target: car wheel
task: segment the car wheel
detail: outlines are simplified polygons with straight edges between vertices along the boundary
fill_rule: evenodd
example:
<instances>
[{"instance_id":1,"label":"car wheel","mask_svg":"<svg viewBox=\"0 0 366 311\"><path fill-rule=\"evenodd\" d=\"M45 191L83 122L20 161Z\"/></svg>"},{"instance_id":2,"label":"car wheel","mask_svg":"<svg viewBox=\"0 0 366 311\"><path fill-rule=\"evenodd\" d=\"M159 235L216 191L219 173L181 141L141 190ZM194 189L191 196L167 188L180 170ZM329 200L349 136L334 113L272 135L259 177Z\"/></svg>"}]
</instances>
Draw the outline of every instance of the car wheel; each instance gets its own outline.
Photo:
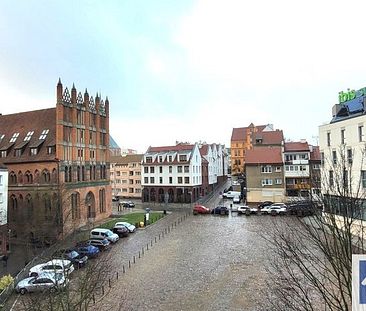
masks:
<instances>
[{"instance_id":1,"label":"car wheel","mask_svg":"<svg viewBox=\"0 0 366 311\"><path fill-rule=\"evenodd\" d=\"M27 293L27 290L25 288L21 288L19 291L21 295L23 295Z\"/></svg>"}]
</instances>

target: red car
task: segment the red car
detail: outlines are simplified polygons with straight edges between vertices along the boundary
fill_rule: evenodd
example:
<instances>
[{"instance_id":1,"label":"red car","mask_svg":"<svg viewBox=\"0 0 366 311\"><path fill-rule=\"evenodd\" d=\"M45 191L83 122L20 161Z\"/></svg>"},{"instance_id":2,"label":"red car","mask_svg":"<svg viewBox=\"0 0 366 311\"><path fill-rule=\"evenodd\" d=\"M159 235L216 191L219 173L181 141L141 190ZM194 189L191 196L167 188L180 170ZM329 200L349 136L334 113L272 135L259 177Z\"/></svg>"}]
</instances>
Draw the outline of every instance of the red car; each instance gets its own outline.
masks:
<instances>
[{"instance_id":1,"label":"red car","mask_svg":"<svg viewBox=\"0 0 366 311\"><path fill-rule=\"evenodd\" d=\"M208 214L210 213L210 209L202 205L195 205L193 209L193 213L194 215L201 214Z\"/></svg>"}]
</instances>

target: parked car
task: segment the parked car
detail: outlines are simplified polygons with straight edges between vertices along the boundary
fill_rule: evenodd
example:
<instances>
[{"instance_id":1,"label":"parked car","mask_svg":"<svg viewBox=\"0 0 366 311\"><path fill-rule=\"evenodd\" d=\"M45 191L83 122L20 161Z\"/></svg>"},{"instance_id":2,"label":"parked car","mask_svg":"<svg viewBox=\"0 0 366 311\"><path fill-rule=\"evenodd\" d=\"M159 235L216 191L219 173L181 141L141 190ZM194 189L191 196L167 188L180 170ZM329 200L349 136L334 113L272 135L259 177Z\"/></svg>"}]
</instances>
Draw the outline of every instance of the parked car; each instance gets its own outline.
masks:
<instances>
[{"instance_id":1,"label":"parked car","mask_svg":"<svg viewBox=\"0 0 366 311\"><path fill-rule=\"evenodd\" d=\"M135 224L134 226L133 224L126 222L116 222L114 226L115 227L122 226L126 227L129 231L130 233L134 233L136 230Z\"/></svg>"},{"instance_id":2,"label":"parked car","mask_svg":"<svg viewBox=\"0 0 366 311\"><path fill-rule=\"evenodd\" d=\"M126 202L122 202L122 206L126 208L133 208L135 207L135 203L131 202L133 201L128 201Z\"/></svg>"},{"instance_id":3,"label":"parked car","mask_svg":"<svg viewBox=\"0 0 366 311\"><path fill-rule=\"evenodd\" d=\"M210 213L210 209L202 205L195 205L193 209L193 213L194 215L201 214L208 214Z\"/></svg>"},{"instance_id":4,"label":"parked car","mask_svg":"<svg viewBox=\"0 0 366 311\"><path fill-rule=\"evenodd\" d=\"M236 196L241 196L241 193L238 191L229 191L225 193L223 193L223 197L225 198L232 199Z\"/></svg>"},{"instance_id":5,"label":"parked car","mask_svg":"<svg viewBox=\"0 0 366 311\"><path fill-rule=\"evenodd\" d=\"M116 226L112 229L113 233L114 233L118 235L120 237L127 237L129 234L129 229L127 227L123 226Z\"/></svg>"},{"instance_id":6,"label":"parked car","mask_svg":"<svg viewBox=\"0 0 366 311\"><path fill-rule=\"evenodd\" d=\"M265 202L261 202L258 206L259 209L261 209L267 206L269 206L273 204L275 204L271 201L263 201Z\"/></svg>"},{"instance_id":7,"label":"parked car","mask_svg":"<svg viewBox=\"0 0 366 311\"><path fill-rule=\"evenodd\" d=\"M256 214L258 212L258 208L254 207L250 207L246 205L242 205L244 206L239 206L238 209L238 213L241 214L247 214L245 213Z\"/></svg>"},{"instance_id":8,"label":"parked car","mask_svg":"<svg viewBox=\"0 0 366 311\"><path fill-rule=\"evenodd\" d=\"M39 264L35 266L30 269L29 276L33 277L37 276L43 272L56 273L61 273L66 275L67 276L71 274L74 270L74 266L70 260L62 259L54 259L45 263Z\"/></svg>"},{"instance_id":9,"label":"parked car","mask_svg":"<svg viewBox=\"0 0 366 311\"><path fill-rule=\"evenodd\" d=\"M229 214L229 211L227 207L223 206L218 206L211 210L211 214L227 215Z\"/></svg>"},{"instance_id":10,"label":"parked car","mask_svg":"<svg viewBox=\"0 0 366 311\"><path fill-rule=\"evenodd\" d=\"M237 196L234 196L233 201L234 202L232 203L239 204L241 200L240 195L235 195Z\"/></svg>"},{"instance_id":11,"label":"parked car","mask_svg":"<svg viewBox=\"0 0 366 311\"><path fill-rule=\"evenodd\" d=\"M105 238L109 240L110 242L115 243L119 240L119 236L111 231L111 230L103 228L95 228L91 230L90 234L90 238L93 239L103 239Z\"/></svg>"},{"instance_id":12,"label":"parked car","mask_svg":"<svg viewBox=\"0 0 366 311\"><path fill-rule=\"evenodd\" d=\"M312 215L316 212L317 208L318 207L314 206L311 202L302 202L300 203L292 204L288 206L288 214L292 215L303 216L308 216Z\"/></svg>"},{"instance_id":13,"label":"parked car","mask_svg":"<svg viewBox=\"0 0 366 311\"><path fill-rule=\"evenodd\" d=\"M85 245L80 245L74 248L74 250L78 252L79 254L83 256L87 256L89 258L93 258L97 257L100 252L99 248L95 246L91 245L83 244Z\"/></svg>"},{"instance_id":14,"label":"parked car","mask_svg":"<svg viewBox=\"0 0 366 311\"><path fill-rule=\"evenodd\" d=\"M67 250L60 250L55 253L54 256L69 260L72 262L75 268L80 268L86 265L88 258L86 255L82 255L80 254L75 250L69 249L65 249Z\"/></svg>"},{"instance_id":15,"label":"parked car","mask_svg":"<svg viewBox=\"0 0 366 311\"><path fill-rule=\"evenodd\" d=\"M63 273L50 273L44 272L36 276L29 277L22 280L16 285L15 290L19 293L23 295L28 292L36 292L48 290L53 291L64 288L68 283L68 279L64 277Z\"/></svg>"},{"instance_id":16,"label":"parked car","mask_svg":"<svg viewBox=\"0 0 366 311\"><path fill-rule=\"evenodd\" d=\"M273 204L265 207L260 210L262 214L263 214L282 215L287 213L287 206L283 203L275 203Z\"/></svg>"},{"instance_id":17,"label":"parked car","mask_svg":"<svg viewBox=\"0 0 366 311\"><path fill-rule=\"evenodd\" d=\"M89 239L86 243L87 245L91 245L99 248L100 251L104 251L110 249L111 245L111 243L106 239Z\"/></svg>"}]
</instances>

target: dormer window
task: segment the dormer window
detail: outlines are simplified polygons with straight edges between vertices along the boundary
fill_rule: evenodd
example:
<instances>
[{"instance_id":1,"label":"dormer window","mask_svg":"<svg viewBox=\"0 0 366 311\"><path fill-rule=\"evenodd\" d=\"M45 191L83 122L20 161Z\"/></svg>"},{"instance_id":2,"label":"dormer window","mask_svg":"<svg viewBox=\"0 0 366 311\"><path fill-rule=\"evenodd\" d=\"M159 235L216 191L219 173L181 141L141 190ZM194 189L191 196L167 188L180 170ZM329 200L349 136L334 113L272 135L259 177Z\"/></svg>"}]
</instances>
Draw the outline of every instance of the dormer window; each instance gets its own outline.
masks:
<instances>
[{"instance_id":1,"label":"dormer window","mask_svg":"<svg viewBox=\"0 0 366 311\"><path fill-rule=\"evenodd\" d=\"M187 156L185 155L180 155L179 157L179 161L187 161Z\"/></svg>"},{"instance_id":2,"label":"dormer window","mask_svg":"<svg viewBox=\"0 0 366 311\"><path fill-rule=\"evenodd\" d=\"M4 150L2 152L1 150L0 156L3 158L7 156L7 152L8 151Z\"/></svg>"},{"instance_id":3,"label":"dormer window","mask_svg":"<svg viewBox=\"0 0 366 311\"><path fill-rule=\"evenodd\" d=\"M146 163L152 163L152 157L146 157Z\"/></svg>"},{"instance_id":4,"label":"dormer window","mask_svg":"<svg viewBox=\"0 0 366 311\"><path fill-rule=\"evenodd\" d=\"M37 155L38 153L38 148L30 148L30 153L33 157L33 155Z\"/></svg>"},{"instance_id":5,"label":"dormer window","mask_svg":"<svg viewBox=\"0 0 366 311\"><path fill-rule=\"evenodd\" d=\"M169 158L169 162L172 162L172 156L170 154Z\"/></svg>"},{"instance_id":6,"label":"dormer window","mask_svg":"<svg viewBox=\"0 0 366 311\"><path fill-rule=\"evenodd\" d=\"M14 149L14 154L16 157L20 157L22 153L22 149L16 149L15 151Z\"/></svg>"},{"instance_id":7,"label":"dormer window","mask_svg":"<svg viewBox=\"0 0 366 311\"><path fill-rule=\"evenodd\" d=\"M30 141L31 138L34 133L34 131L29 131L24 139L24 141Z\"/></svg>"},{"instance_id":8,"label":"dormer window","mask_svg":"<svg viewBox=\"0 0 366 311\"><path fill-rule=\"evenodd\" d=\"M12 143L16 141L19 135L19 133L14 133L9 142Z\"/></svg>"},{"instance_id":9,"label":"dormer window","mask_svg":"<svg viewBox=\"0 0 366 311\"><path fill-rule=\"evenodd\" d=\"M160 163L163 162L163 157L161 156L159 156L159 161Z\"/></svg>"},{"instance_id":10,"label":"dormer window","mask_svg":"<svg viewBox=\"0 0 366 311\"><path fill-rule=\"evenodd\" d=\"M42 140L46 139L48 132L49 134L49 129L44 129L41 134L39 138L41 140Z\"/></svg>"}]
</instances>

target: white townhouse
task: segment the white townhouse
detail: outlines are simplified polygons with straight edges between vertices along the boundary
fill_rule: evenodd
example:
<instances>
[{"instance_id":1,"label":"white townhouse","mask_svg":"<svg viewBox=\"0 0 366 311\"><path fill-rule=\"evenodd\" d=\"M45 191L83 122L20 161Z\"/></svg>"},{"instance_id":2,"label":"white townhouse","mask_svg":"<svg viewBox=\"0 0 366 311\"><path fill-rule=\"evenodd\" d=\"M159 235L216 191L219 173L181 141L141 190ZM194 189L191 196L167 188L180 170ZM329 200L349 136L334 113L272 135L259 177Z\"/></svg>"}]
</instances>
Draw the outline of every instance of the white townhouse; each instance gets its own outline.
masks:
<instances>
[{"instance_id":1,"label":"white townhouse","mask_svg":"<svg viewBox=\"0 0 366 311\"><path fill-rule=\"evenodd\" d=\"M350 91L347 93L340 92L340 103L333 106L333 117L330 123L319 126L319 143L321 158L322 185L325 185L322 189L323 195L333 198L339 197L339 193L337 189L345 190L346 195L361 198L365 198L366 192L366 140L365 132L366 120L366 111L365 109L366 97L360 91ZM366 220L366 211L359 217ZM337 211L341 214L345 211Z\"/></svg>"},{"instance_id":2,"label":"white townhouse","mask_svg":"<svg viewBox=\"0 0 366 311\"><path fill-rule=\"evenodd\" d=\"M202 191L202 160L198 144L188 144L180 143L175 146L149 147L143 157L141 165L141 184L143 188L142 193L142 198L143 202L161 202L188 203L196 201L199 197Z\"/></svg>"}]
</instances>

